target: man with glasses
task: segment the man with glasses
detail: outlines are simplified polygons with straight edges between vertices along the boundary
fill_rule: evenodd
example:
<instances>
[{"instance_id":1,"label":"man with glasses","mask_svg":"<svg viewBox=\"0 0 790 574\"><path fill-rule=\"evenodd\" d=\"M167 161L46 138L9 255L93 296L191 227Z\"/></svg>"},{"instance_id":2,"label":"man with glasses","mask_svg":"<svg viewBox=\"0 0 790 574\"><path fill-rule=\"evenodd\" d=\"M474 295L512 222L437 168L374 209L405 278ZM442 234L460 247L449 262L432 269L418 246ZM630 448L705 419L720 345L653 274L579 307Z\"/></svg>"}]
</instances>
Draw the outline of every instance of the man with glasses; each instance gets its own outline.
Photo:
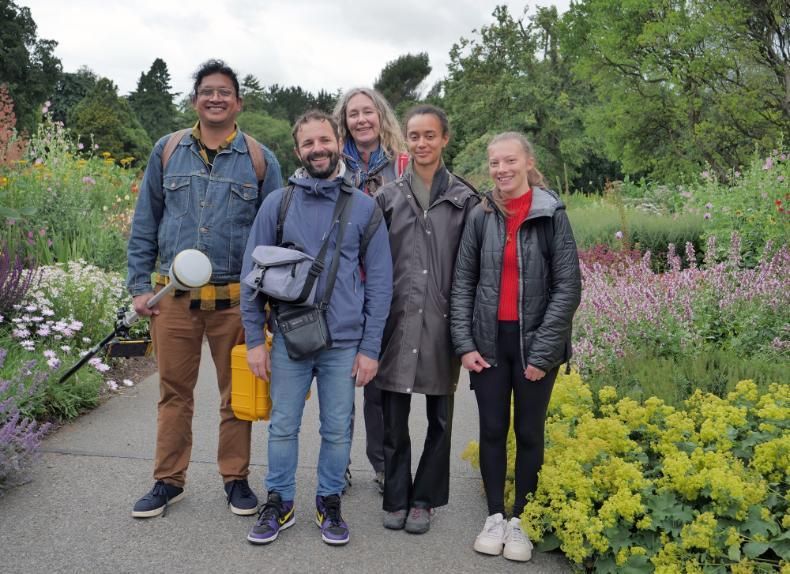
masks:
<instances>
[{"instance_id":1,"label":"man with glasses","mask_svg":"<svg viewBox=\"0 0 790 574\"><path fill-rule=\"evenodd\" d=\"M208 341L216 371L220 397L218 464L228 504L233 514L250 515L257 511L257 498L248 485L251 423L234 418L230 403L231 383L230 355L232 347L244 338L239 309L241 263L249 230L265 195L281 186L280 165L271 151L240 131L235 121L243 105L235 71L217 59L204 63L194 75L192 102L199 119L193 128L165 136L153 148L140 189L128 245L128 285L137 314L151 316L151 329L160 381L153 488L135 504L131 515L137 518L155 517L182 498L192 444L191 422L194 409L193 393L197 378L204 335ZM173 259L180 251L192 248L204 252L213 264L209 285L187 292L176 291L149 310L146 303L154 294L150 273L157 270L156 289L166 284Z\"/></svg>"}]
</instances>

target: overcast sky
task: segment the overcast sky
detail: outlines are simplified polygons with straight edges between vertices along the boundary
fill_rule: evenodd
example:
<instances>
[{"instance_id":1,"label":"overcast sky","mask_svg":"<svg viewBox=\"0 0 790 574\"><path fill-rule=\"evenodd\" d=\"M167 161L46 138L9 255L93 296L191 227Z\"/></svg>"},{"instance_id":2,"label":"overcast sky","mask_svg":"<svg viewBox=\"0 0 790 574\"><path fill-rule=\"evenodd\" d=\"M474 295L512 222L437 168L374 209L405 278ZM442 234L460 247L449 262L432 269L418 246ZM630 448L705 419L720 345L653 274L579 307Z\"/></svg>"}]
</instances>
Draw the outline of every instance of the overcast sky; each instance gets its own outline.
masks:
<instances>
[{"instance_id":1,"label":"overcast sky","mask_svg":"<svg viewBox=\"0 0 790 574\"><path fill-rule=\"evenodd\" d=\"M123 96L135 89L138 78L158 56L167 63L175 92L188 92L192 74L200 62L213 57L222 58L242 76L253 73L263 84L298 85L310 91L346 89L360 85L372 85L385 63L407 53L428 52L433 71L424 88L445 76L451 47L462 37L474 37L473 30L494 21L491 14L497 4L507 3L512 14L521 15L527 6L531 15L537 6L556 5L560 11L566 10L570 0L537 0L506 2L494 0L400 0L396 1L320 0L192 0L188 2L161 0L17 0L18 5L29 7L38 28L38 37L58 41L56 55L61 59L64 71L73 72L85 64L99 75L113 79Z\"/></svg>"}]
</instances>

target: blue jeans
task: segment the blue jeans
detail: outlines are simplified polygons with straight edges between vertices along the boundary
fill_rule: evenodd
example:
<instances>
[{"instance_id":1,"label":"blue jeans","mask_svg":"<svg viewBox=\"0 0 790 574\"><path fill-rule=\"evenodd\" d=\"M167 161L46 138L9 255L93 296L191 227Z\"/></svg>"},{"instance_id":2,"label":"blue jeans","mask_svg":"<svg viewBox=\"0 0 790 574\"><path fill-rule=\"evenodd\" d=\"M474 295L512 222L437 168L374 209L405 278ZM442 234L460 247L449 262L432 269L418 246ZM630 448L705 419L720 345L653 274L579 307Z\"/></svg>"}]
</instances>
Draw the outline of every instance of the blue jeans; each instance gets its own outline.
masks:
<instances>
[{"instance_id":1,"label":"blue jeans","mask_svg":"<svg viewBox=\"0 0 790 574\"><path fill-rule=\"evenodd\" d=\"M298 461L298 438L306 397L315 373L317 381L321 443L317 470L318 478L317 495L324 496L341 493L345 485L345 471L349 460L351 445L351 415L354 402L355 386L351 374L357 351L357 347L323 350L310 359L295 361L289 358L281 334L275 333L271 355L271 380L270 391L272 403L268 443L268 473L266 479L266 487L269 492L278 492L284 501L294 500L296 487L295 475Z\"/></svg>"}]
</instances>

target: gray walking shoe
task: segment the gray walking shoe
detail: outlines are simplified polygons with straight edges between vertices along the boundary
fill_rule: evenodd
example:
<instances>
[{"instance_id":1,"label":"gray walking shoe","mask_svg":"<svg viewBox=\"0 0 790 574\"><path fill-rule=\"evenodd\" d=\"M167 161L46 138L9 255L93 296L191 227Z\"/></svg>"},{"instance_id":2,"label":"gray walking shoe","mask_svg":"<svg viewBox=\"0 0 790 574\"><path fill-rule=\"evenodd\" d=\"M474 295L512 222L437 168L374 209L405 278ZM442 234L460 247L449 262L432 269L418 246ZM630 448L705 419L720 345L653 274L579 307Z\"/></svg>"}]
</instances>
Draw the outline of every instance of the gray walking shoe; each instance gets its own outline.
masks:
<instances>
[{"instance_id":1,"label":"gray walking shoe","mask_svg":"<svg viewBox=\"0 0 790 574\"><path fill-rule=\"evenodd\" d=\"M403 529L405 525L407 516L407 509L402 509L392 512L385 512L383 522L383 526L388 529L397 530Z\"/></svg>"},{"instance_id":2,"label":"gray walking shoe","mask_svg":"<svg viewBox=\"0 0 790 574\"><path fill-rule=\"evenodd\" d=\"M411 508L405 523L405 531L414 534L422 534L426 532L430 529L431 516L435 513L433 509L415 507Z\"/></svg>"}]
</instances>

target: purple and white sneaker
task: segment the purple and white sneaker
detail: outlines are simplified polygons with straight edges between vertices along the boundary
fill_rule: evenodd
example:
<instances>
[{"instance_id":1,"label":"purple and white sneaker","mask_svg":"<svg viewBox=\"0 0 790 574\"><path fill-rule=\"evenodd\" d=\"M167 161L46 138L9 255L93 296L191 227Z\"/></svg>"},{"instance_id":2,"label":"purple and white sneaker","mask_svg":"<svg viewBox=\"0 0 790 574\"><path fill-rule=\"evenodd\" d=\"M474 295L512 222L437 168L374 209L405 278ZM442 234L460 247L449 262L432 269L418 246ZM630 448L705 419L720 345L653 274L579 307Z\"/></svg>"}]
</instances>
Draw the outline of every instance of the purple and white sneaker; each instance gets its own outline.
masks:
<instances>
[{"instance_id":1,"label":"purple and white sneaker","mask_svg":"<svg viewBox=\"0 0 790 574\"><path fill-rule=\"evenodd\" d=\"M342 518L340 509L341 505L340 495L330 495L328 496L316 496L316 524L321 529L322 539L325 543L332 545L343 545L349 542L350 537L349 528Z\"/></svg>"},{"instance_id":2,"label":"purple and white sneaker","mask_svg":"<svg viewBox=\"0 0 790 574\"><path fill-rule=\"evenodd\" d=\"M277 538L280 531L288 528L295 523L294 505L293 501L282 501L280 495L276 492L270 492L267 501L261 508L258 514L258 518L255 524L251 529L247 537L248 541L254 544L267 544L273 542Z\"/></svg>"}]
</instances>

